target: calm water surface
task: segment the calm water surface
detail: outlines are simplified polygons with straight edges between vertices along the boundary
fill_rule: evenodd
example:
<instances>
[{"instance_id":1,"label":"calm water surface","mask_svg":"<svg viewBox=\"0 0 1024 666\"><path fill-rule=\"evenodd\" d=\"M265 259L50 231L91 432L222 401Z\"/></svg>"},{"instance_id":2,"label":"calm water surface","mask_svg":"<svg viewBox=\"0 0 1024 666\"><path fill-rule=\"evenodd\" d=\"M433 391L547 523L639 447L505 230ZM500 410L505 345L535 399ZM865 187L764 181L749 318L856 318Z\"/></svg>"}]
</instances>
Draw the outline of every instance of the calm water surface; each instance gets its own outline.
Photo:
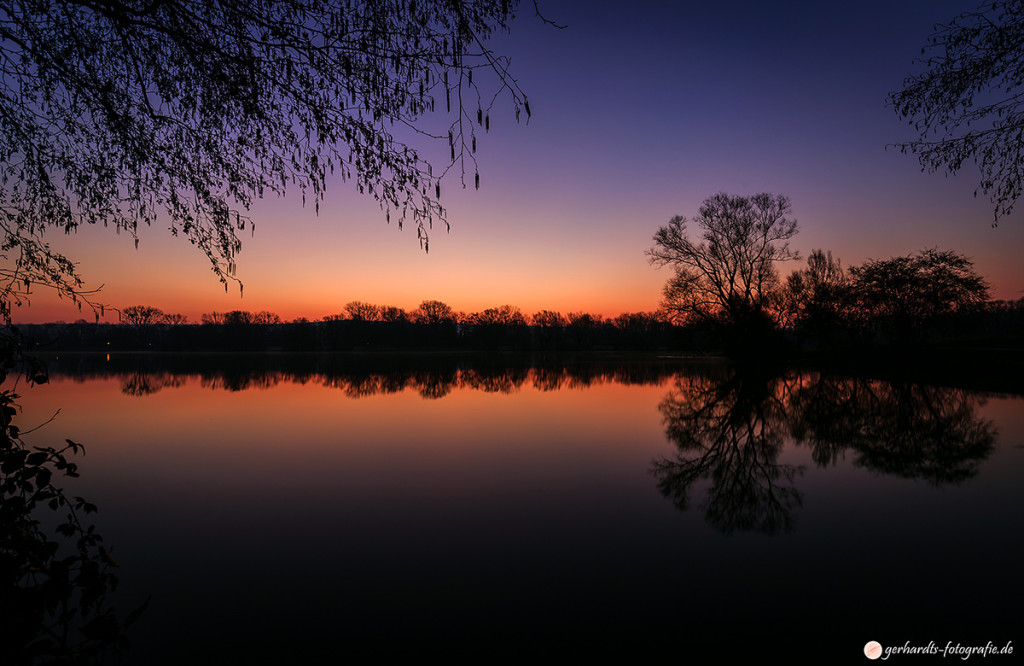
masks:
<instances>
[{"instance_id":1,"label":"calm water surface","mask_svg":"<svg viewBox=\"0 0 1024 666\"><path fill-rule=\"evenodd\" d=\"M396 652L491 658L502 656L685 653L693 647L755 654L774 644L830 662L859 659L869 639L886 645L1009 642L1024 651L1021 562L1024 558L1024 402L1019 394L793 371L744 373L719 363L648 362L478 368L463 359L381 368L348 359L288 361L111 359L58 360L48 386L19 388L25 429L60 414L25 440L40 444L72 438L88 449L70 491L100 506L94 521L119 564L118 604L127 609L152 599L132 631L128 663L306 663Z\"/></svg>"}]
</instances>

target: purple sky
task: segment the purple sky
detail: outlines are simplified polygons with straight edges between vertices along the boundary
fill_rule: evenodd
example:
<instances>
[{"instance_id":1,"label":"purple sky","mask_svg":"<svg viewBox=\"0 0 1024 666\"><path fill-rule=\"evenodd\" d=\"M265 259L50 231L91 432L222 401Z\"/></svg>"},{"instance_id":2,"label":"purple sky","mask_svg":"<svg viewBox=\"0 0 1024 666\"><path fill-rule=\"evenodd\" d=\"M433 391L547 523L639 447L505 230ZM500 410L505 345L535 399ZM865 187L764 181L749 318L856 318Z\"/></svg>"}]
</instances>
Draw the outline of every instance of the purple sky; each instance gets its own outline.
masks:
<instances>
[{"instance_id":1,"label":"purple sky","mask_svg":"<svg viewBox=\"0 0 1024 666\"><path fill-rule=\"evenodd\" d=\"M286 319L337 313L352 299L412 308L424 299L439 299L466 313L510 302L529 314L542 308L615 314L656 308L668 271L651 268L643 255L655 230L677 214L693 216L704 198L721 191L737 194L780 193L790 196L801 229L793 244L805 256L814 248L830 249L846 266L930 247L951 248L966 254L992 283L995 298L1024 296L1024 269L1017 256L1024 243L1024 224L1017 213L993 227L989 200L972 196L978 179L973 168L954 178L922 173L917 159L885 146L915 135L885 104L886 94L902 85L934 24L975 6L971 3L930 1L837 3L759 2L675 3L641 2L541 2L546 16L569 27L561 31L535 20L529 2L509 35L492 40L494 50L512 56L512 70L531 101L532 120L516 125L508 98L498 98L488 133L480 138L481 191L461 190L457 178L446 180L441 201L448 207L451 233L435 228L429 255L419 250L414 229L387 225L373 201L354 194L346 183L331 183L318 217L296 197L258 202L256 237L246 238L238 264L245 291L224 293L197 251L160 228L143 230L141 248L105 229L88 229L52 242L75 258L89 283L105 285L99 300L116 307L142 303L197 317L210 310L273 310ZM14 312L19 321L75 320L78 311L39 296L31 309ZM784 275L798 265L779 266Z\"/></svg>"}]
</instances>

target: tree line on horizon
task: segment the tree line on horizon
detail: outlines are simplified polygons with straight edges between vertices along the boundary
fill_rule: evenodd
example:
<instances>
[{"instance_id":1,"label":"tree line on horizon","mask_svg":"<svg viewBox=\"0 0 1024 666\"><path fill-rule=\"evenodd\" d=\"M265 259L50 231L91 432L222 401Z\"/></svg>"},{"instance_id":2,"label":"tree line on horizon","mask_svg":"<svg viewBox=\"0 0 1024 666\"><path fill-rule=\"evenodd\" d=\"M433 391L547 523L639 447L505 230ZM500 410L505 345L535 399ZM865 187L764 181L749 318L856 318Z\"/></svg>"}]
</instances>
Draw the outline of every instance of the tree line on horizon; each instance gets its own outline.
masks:
<instances>
[{"instance_id":1,"label":"tree line on horizon","mask_svg":"<svg viewBox=\"0 0 1024 666\"><path fill-rule=\"evenodd\" d=\"M908 349L931 343L956 344L1001 343L1017 347L1024 338L1024 301L991 301L989 283L976 271L970 259L956 251L933 248L886 259L872 259L846 269L830 251L814 249L804 264L782 279L776 264L800 258L788 245L798 229L788 197L764 193L745 197L720 193L707 198L692 221L679 215L657 231L648 256L652 264L673 267L658 311L625 313L611 319L592 313L541 310L529 316L513 305L504 305L466 314L439 300L425 300L414 310L359 301L348 302L341 311L314 322L301 318L291 321L294 340L265 343L273 347L331 349L380 345L547 349L576 348L678 348L699 351L721 351L738 356L763 355L783 351L820 351L886 347ZM242 328L287 326L276 313L239 311L203 313L201 327L223 329L227 340L254 336ZM182 315L167 315L155 307L138 305L121 310L122 321L134 328L186 323ZM691 221L699 231L693 235L686 227Z\"/></svg>"},{"instance_id":2,"label":"tree line on horizon","mask_svg":"<svg viewBox=\"0 0 1024 666\"><path fill-rule=\"evenodd\" d=\"M968 262L954 252L931 250L845 268L827 252L814 250L804 266L776 283L763 308L732 320L722 311L704 319L665 305L657 311L624 313L612 318L593 313L541 310L529 316L515 306L505 305L465 314L438 300L423 301L414 311L352 300L339 312L314 321L301 317L286 322L274 312L240 310L204 313L197 324L181 314L165 313L153 306L130 306L121 310L121 324L79 322L26 325L19 327L43 350L127 350L154 349L177 351L218 349L339 351L372 348L518 349L530 350L589 349L669 349L699 352L723 352L734 355L889 347L905 348L933 343L958 345L993 344L1020 346L1024 341L1024 298L1015 301L981 300L977 290L962 293L939 278L951 265L960 267L966 280L982 289Z\"/></svg>"},{"instance_id":3,"label":"tree line on horizon","mask_svg":"<svg viewBox=\"0 0 1024 666\"><path fill-rule=\"evenodd\" d=\"M339 312L314 321L301 317L285 324L276 312L239 310L203 313L198 325L189 325L187 317L148 305L133 305L120 310L121 325L88 324L82 319L74 332L37 329L51 346L78 349L258 350L263 349L336 351L367 348L538 349L670 349L724 352L733 356L754 358L789 353L888 348L907 350L937 343L945 345L1024 345L1024 301L991 301L989 283L976 271L970 259L956 251L933 248L886 259L872 259L846 269L830 251L815 249L805 263L782 280L776 264L800 258L788 245L798 228L788 197L764 193L745 197L720 193L706 199L692 220L677 215L657 231L647 254L652 264L674 268L657 311L625 313L613 318L591 313L542 310L529 315L508 304L466 314L439 300L423 300L415 310L352 300ZM692 222L698 231L694 235L686 226Z\"/></svg>"},{"instance_id":4,"label":"tree line on horizon","mask_svg":"<svg viewBox=\"0 0 1024 666\"><path fill-rule=\"evenodd\" d=\"M299 317L287 322L274 312L239 310L203 313L198 323L205 325L263 325L289 323L334 322L347 321L424 324L455 324L463 326L483 326L487 325L557 327L611 323L619 327L634 326L639 323L668 323L668 314L660 310L651 312L627 312L614 317L580 311L563 314L559 311L543 309L531 315L523 313L519 307L507 304L470 313L455 310L445 302L438 300L423 300L418 307L410 311L396 306L375 304L362 301L352 301L346 304L341 312L326 315L319 319ZM191 324L187 315L165 312L156 306L134 305L123 308L120 312L120 323L132 326ZM81 318L76 323L91 323Z\"/></svg>"},{"instance_id":5,"label":"tree line on horizon","mask_svg":"<svg viewBox=\"0 0 1024 666\"><path fill-rule=\"evenodd\" d=\"M87 322L22 325L20 329L34 339L37 345L57 350L87 349L92 350L164 349L178 351L214 349L259 350L264 349L334 351L377 347L424 348L505 348L518 349L669 348L679 346L680 327L673 326L661 312L632 312L608 318L596 313L541 310L529 316L515 306L505 305L465 314L438 300L426 300L412 311L358 301L349 302L342 311L314 320L301 317L285 323L277 313L240 310L204 313L197 324L180 315L167 315L154 306L130 306L121 310L121 324Z\"/></svg>"}]
</instances>

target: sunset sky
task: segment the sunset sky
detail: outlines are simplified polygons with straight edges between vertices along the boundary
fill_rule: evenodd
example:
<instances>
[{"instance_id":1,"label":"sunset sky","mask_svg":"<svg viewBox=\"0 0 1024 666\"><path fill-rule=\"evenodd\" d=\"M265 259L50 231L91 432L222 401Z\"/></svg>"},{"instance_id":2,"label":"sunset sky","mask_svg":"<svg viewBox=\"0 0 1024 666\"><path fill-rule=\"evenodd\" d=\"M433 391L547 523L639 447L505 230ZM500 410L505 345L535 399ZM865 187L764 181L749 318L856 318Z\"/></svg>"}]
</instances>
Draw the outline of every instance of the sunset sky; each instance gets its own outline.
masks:
<instances>
[{"instance_id":1,"label":"sunset sky","mask_svg":"<svg viewBox=\"0 0 1024 666\"><path fill-rule=\"evenodd\" d=\"M90 286L104 285L97 299L116 308L145 303L198 320L203 311L273 310L285 320L338 313L353 299L414 309L423 299L438 299L465 313L509 303L529 314L541 309L615 314L656 308L669 270L650 267L644 255L656 230L676 214L692 217L703 200L716 192L788 194L801 229L793 244L805 256L814 248L830 249L847 266L931 247L961 251L991 283L996 299L1024 297L1024 219L1019 212L992 227L992 203L973 194L978 177L972 168L955 177L922 173L917 160L885 145L916 136L885 104L886 93L899 88L935 24L974 7L976 3L927 0L844 3L766 2L638 2L540 2L548 17L568 27L560 31L535 19L528 1L510 33L491 42L496 51L512 56L512 71L531 100L532 120L516 125L508 98L499 98L478 151L482 188L461 190L457 177L446 180L442 194L452 231L434 227L428 255L419 248L414 227L386 223L375 202L340 182L330 183L318 217L297 195L262 201L252 209L256 235L244 238L238 263L245 296L234 286L226 293L199 251L160 228L143 229L137 251L131 238L100 227L50 237L53 245L75 259ZM82 316L71 304L38 294L30 307L14 311L15 322L72 321ZM783 275L799 265L780 265Z\"/></svg>"}]
</instances>

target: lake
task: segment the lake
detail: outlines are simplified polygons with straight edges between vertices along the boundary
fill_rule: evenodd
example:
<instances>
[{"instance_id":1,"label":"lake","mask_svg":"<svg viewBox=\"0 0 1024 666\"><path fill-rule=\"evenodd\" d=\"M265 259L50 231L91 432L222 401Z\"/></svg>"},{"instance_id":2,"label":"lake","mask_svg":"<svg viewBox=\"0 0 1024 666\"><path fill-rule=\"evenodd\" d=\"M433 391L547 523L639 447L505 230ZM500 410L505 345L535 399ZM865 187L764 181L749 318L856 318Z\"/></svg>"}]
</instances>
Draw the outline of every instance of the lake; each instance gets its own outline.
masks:
<instances>
[{"instance_id":1,"label":"lake","mask_svg":"<svg viewBox=\"0 0 1024 666\"><path fill-rule=\"evenodd\" d=\"M959 379L931 384L803 369L750 370L707 359L592 357L544 362L513 356L80 356L53 358L49 384L17 387L23 431L57 417L22 439L40 447L69 438L84 445L79 478L63 482L68 493L83 496L100 508L90 517L119 567L115 603L124 613L150 600L139 620L128 629L130 664L314 663L394 653L491 661L505 657L695 654L758 655L774 652L830 663L861 659L868 640L884 645L1005 644L1021 640L1024 545L1024 401L1020 392Z\"/></svg>"}]
</instances>

